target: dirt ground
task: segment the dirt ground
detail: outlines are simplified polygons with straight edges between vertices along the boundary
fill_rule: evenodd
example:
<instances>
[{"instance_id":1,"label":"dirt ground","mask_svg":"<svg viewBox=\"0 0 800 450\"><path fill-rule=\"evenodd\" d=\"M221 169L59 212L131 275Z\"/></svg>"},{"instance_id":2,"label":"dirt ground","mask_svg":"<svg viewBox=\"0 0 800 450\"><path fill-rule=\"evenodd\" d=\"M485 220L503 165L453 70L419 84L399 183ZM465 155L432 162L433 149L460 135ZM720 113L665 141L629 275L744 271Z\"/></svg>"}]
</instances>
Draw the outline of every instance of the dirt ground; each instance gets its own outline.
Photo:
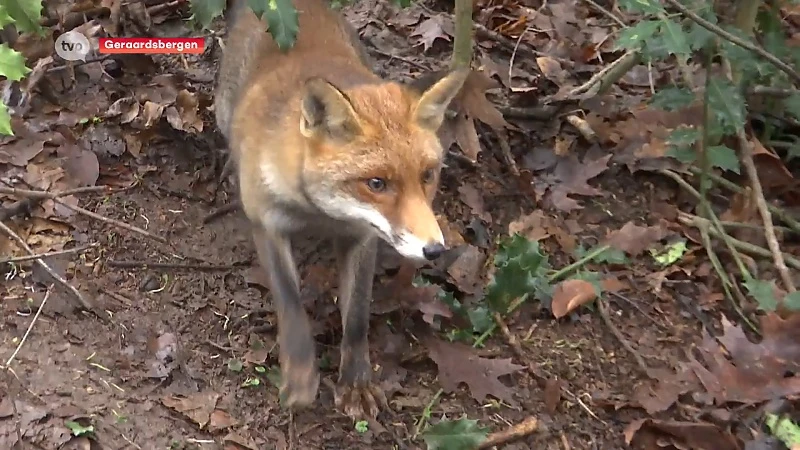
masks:
<instances>
[{"instance_id":1,"label":"dirt ground","mask_svg":"<svg viewBox=\"0 0 800 450\"><path fill-rule=\"evenodd\" d=\"M204 114L205 131L193 137L162 126L161 138L142 148L140 157L102 155L98 185L111 180L136 181L133 187L120 193L82 196L82 207L166 237L168 245L78 214L70 217L71 236L77 244L99 243L85 252L48 259L96 304L99 315L72 312L69 295L56 287L13 364L13 374L0 379L0 387L17 400L21 420L41 442L67 442L65 419L95 426L94 449L192 449L239 448L356 449L424 448L422 440L409 441L427 405L432 419L467 416L496 431L535 416L540 422L540 431L503 448L512 449L610 449L626 447L624 430L635 420L651 416L629 404L632 394L649 379L636 360L596 311L585 309L557 321L544 307L531 301L506 320L524 351L524 360L515 355L501 334L495 333L478 353L533 367L539 377L524 369L504 378L516 404L490 399L477 403L464 386L433 401L438 390L437 369L418 338L426 326L393 306L384 288L397 271L399 259L383 248L375 295L383 300L371 323L371 355L391 405L366 432L358 432L353 422L334 410L331 390L323 382L314 408L291 414L279 407L274 375L277 368L275 322L243 214L237 211L203 224L204 216L235 198L230 184L215 200L212 195L219 166L218 141L210 113ZM653 272L652 259L643 256L616 273L630 288L607 298L612 322L626 340L632 343L651 370L669 369L702 339L703 321L714 324L725 308L702 299L709 289L690 279L665 281L658 296L644 277ZM474 166L455 156L448 159L436 205L444 223L467 242L492 255L496 237L508 233L508 224L534 209L510 183L508 169L492 150L484 150ZM680 206L684 199L672 183L649 173L631 175L624 167L614 164L590 183L607 194L582 200L584 208L568 214L546 211L583 225L575 235L577 242L589 246L629 221L653 225L666 213L655 205ZM307 308L314 319L323 377L335 381L340 324L333 298L336 281L327 249L303 244L300 259ZM0 354L8 357L20 341L45 293L38 271L31 263L3 281ZM189 62L195 78L188 81L198 91L211 92L215 54ZM535 122L527 122L511 143L520 161L527 150L543 144ZM396 78L409 78L409 64L376 53L380 72ZM563 267L573 261L553 238L541 241L554 267ZM460 188L474 186L483 201L483 212L465 204ZM674 407L656 417L688 421L696 412ZM428 268L428 273L443 273L452 256ZM9 417L11 402L0 403L0 416ZM16 223L32 234L37 221ZM179 72L181 61L164 58L162 68L173 64ZM552 398L553 384L562 388L561 397ZM575 153L584 154L589 145L581 143ZM428 68L442 66L429 58ZM608 273L609 267L590 266Z\"/></svg>"}]
</instances>

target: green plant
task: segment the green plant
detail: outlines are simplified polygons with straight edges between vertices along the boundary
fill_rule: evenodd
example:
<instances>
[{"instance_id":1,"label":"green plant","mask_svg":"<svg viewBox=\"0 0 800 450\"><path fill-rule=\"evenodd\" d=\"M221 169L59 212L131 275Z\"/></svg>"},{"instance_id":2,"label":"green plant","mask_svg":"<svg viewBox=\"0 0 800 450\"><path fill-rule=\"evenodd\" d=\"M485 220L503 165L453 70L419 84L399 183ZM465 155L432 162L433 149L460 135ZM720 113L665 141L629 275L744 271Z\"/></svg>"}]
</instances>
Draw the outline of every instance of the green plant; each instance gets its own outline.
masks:
<instances>
[{"instance_id":1,"label":"green plant","mask_svg":"<svg viewBox=\"0 0 800 450\"><path fill-rule=\"evenodd\" d=\"M0 29L12 24L15 32L43 33L39 22L42 12L42 4L40 0L0 0ZM20 81L31 71L26 65L24 56L10 47L6 42L0 45L0 76L12 81ZM0 134L13 135L8 108L5 103L0 102Z\"/></svg>"}]
</instances>

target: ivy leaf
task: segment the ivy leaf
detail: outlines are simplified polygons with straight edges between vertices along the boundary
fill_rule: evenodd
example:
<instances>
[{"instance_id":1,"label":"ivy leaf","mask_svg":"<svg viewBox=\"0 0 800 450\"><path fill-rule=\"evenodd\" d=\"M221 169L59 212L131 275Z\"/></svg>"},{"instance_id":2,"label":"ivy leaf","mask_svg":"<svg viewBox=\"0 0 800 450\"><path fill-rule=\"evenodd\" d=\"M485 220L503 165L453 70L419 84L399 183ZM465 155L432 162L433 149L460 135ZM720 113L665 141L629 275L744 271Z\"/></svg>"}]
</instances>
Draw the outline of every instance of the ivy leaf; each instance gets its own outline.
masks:
<instances>
[{"instance_id":1,"label":"ivy leaf","mask_svg":"<svg viewBox=\"0 0 800 450\"><path fill-rule=\"evenodd\" d=\"M695 99L695 95L690 89L682 87L672 86L667 88L661 89L651 97L650 104L655 107L668 111L676 111L688 107Z\"/></svg>"},{"instance_id":2,"label":"ivy leaf","mask_svg":"<svg viewBox=\"0 0 800 450\"><path fill-rule=\"evenodd\" d=\"M477 425L477 420L471 420L463 418L455 421L442 421L432 426L422 433L422 437L426 444L428 450L475 450L481 443L485 441L488 434L486 429L482 428Z\"/></svg>"},{"instance_id":3,"label":"ivy leaf","mask_svg":"<svg viewBox=\"0 0 800 450\"><path fill-rule=\"evenodd\" d=\"M667 138L667 143L677 146L689 146L695 144L700 138L700 130L692 127L679 127L670 133Z\"/></svg>"},{"instance_id":4,"label":"ivy leaf","mask_svg":"<svg viewBox=\"0 0 800 450\"><path fill-rule=\"evenodd\" d=\"M796 291L789 294L784 298L783 302L785 307L790 310L800 312L800 291Z\"/></svg>"},{"instance_id":5,"label":"ivy leaf","mask_svg":"<svg viewBox=\"0 0 800 450\"><path fill-rule=\"evenodd\" d=\"M190 20L201 27L203 29L208 29L214 19L222 14L225 8L226 0L191 0L190 5L190 10L192 14Z\"/></svg>"},{"instance_id":6,"label":"ivy leaf","mask_svg":"<svg viewBox=\"0 0 800 450\"><path fill-rule=\"evenodd\" d=\"M783 104L787 112L795 118L800 120L800 94L796 93L791 95L783 100Z\"/></svg>"},{"instance_id":7,"label":"ivy leaf","mask_svg":"<svg viewBox=\"0 0 800 450\"><path fill-rule=\"evenodd\" d=\"M729 80L717 76L712 78L708 84L709 93L708 94L709 108L722 126L725 134L733 134L742 129L744 125L746 115L745 108L746 106L744 98L738 89Z\"/></svg>"},{"instance_id":8,"label":"ivy leaf","mask_svg":"<svg viewBox=\"0 0 800 450\"><path fill-rule=\"evenodd\" d=\"M43 33L43 29L39 23L41 17L43 6L41 0L13 0L10 2L3 2L8 15L14 20L16 29L21 32L27 32L36 33L40 35Z\"/></svg>"},{"instance_id":9,"label":"ivy leaf","mask_svg":"<svg viewBox=\"0 0 800 450\"><path fill-rule=\"evenodd\" d=\"M674 55L688 55L691 51L687 38L680 24L677 23L670 19L663 19L661 23L660 29L663 35L663 40L667 48L668 52Z\"/></svg>"},{"instance_id":10,"label":"ivy leaf","mask_svg":"<svg viewBox=\"0 0 800 450\"><path fill-rule=\"evenodd\" d=\"M531 293L539 293L545 291L549 285L544 272L548 267L546 257L540 252L539 243L535 241L531 241L519 234L515 234L501 243L494 262L496 269L494 276L487 288L486 299L489 306L494 312L505 313L510 301L523 295Z\"/></svg>"},{"instance_id":11,"label":"ivy leaf","mask_svg":"<svg viewBox=\"0 0 800 450\"><path fill-rule=\"evenodd\" d=\"M10 15L5 5L0 3L0 28L4 27L9 24L14 22L14 20Z\"/></svg>"},{"instance_id":12,"label":"ivy leaf","mask_svg":"<svg viewBox=\"0 0 800 450\"><path fill-rule=\"evenodd\" d=\"M693 147L689 146L670 146L665 153L666 156L671 157L685 164L690 164L696 161L697 155Z\"/></svg>"},{"instance_id":13,"label":"ivy leaf","mask_svg":"<svg viewBox=\"0 0 800 450\"><path fill-rule=\"evenodd\" d=\"M758 304L758 309L767 312L771 312L776 310L778 302L774 294L775 284L773 280L768 281L760 280L748 277L743 284L751 296L755 299Z\"/></svg>"},{"instance_id":14,"label":"ivy leaf","mask_svg":"<svg viewBox=\"0 0 800 450\"><path fill-rule=\"evenodd\" d=\"M719 145L706 148L707 155L710 165L724 170L728 170L740 175L740 169L738 157L735 151L724 145Z\"/></svg>"},{"instance_id":15,"label":"ivy leaf","mask_svg":"<svg viewBox=\"0 0 800 450\"><path fill-rule=\"evenodd\" d=\"M297 12L291 0L249 0L250 6L259 18L266 17L269 30L273 38L280 49L285 51L293 47L296 41L296 37L299 27Z\"/></svg>"},{"instance_id":16,"label":"ivy leaf","mask_svg":"<svg viewBox=\"0 0 800 450\"><path fill-rule=\"evenodd\" d=\"M0 47L0 75L12 81L20 81L26 74L30 72L30 69L25 66L25 59L22 54L12 49L6 44L2 44Z\"/></svg>"},{"instance_id":17,"label":"ivy leaf","mask_svg":"<svg viewBox=\"0 0 800 450\"><path fill-rule=\"evenodd\" d=\"M6 105L0 100L0 134L9 135L13 135L13 131L11 125L11 118Z\"/></svg>"},{"instance_id":18,"label":"ivy leaf","mask_svg":"<svg viewBox=\"0 0 800 450\"><path fill-rule=\"evenodd\" d=\"M667 13L658 0L620 0L618 3L621 8L633 13L639 13L657 15Z\"/></svg>"},{"instance_id":19,"label":"ivy leaf","mask_svg":"<svg viewBox=\"0 0 800 450\"><path fill-rule=\"evenodd\" d=\"M616 43L617 49L638 49L645 42L653 36L658 30L660 25L660 21L648 20L640 22L634 26L621 30L617 38Z\"/></svg>"}]
</instances>

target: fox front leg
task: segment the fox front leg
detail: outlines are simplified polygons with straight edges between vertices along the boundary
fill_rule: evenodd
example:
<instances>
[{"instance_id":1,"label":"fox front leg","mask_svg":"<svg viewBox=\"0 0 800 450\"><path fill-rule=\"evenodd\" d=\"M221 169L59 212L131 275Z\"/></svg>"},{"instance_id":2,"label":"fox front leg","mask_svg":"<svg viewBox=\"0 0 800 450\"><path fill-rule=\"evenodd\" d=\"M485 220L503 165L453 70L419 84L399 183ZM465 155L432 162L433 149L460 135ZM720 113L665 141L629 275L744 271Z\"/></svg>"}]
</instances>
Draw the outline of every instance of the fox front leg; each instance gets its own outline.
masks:
<instances>
[{"instance_id":1,"label":"fox front leg","mask_svg":"<svg viewBox=\"0 0 800 450\"><path fill-rule=\"evenodd\" d=\"M372 369L369 356L368 333L373 280L377 250L377 238L372 237L365 239L340 239L336 241L336 250L340 280L338 302L343 324L343 333L340 348L340 360L339 377L335 397L336 406L351 418L358 419L369 417L375 419L381 407L385 407L387 402L384 393L372 383Z\"/></svg>"},{"instance_id":2,"label":"fox front leg","mask_svg":"<svg viewBox=\"0 0 800 450\"><path fill-rule=\"evenodd\" d=\"M292 256L291 245L288 237L273 233L257 225L253 235L261 267L267 272L271 292L278 316L278 333L279 355L282 378L280 397L286 407L295 408L307 406L314 402L319 388L319 374L316 362L315 348L310 323L301 302L297 269Z\"/></svg>"}]
</instances>

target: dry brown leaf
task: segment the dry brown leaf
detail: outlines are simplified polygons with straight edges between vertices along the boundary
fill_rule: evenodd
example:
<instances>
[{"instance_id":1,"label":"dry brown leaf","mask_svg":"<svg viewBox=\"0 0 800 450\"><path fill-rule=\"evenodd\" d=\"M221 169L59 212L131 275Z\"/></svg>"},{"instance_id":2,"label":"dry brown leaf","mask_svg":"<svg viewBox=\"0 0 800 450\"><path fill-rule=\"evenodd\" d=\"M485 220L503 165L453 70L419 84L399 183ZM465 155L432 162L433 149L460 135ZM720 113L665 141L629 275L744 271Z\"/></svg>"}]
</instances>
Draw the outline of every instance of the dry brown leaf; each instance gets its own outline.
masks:
<instances>
[{"instance_id":1,"label":"dry brown leaf","mask_svg":"<svg viewBox=\"0 0 800 450\"><path fill-rule=\"evenodd\" d=\"M412 37L419 36L415 44L416 45L423 44L423 52L427 52L428 49L433 46L436 39L442 39L446 41L451 41L451 36L445 30L444 20L442 15L435 15L421 22L410 36Z\"/></svg>"},{"instance_id":2,"label":"dry brown leaf","mask_svg":"<svg viewBox=\"0 0 800 450\"><path fill-rule=\"evenodd\" d=\"M559 86L564 85L570 74L562 68L561 64L557 59L546 56L536 57L536 62L540 70L545 77Z\"/></svg>"},{"instance_id":3,"label":"dry brown leaf","mask_svg":"<svg viewBox=\"0 0 800 450\"><path fill-rule=\"evenodd\" d=\"M560 158L552 174L545 174L540 177L540 182L548 184L548 191L544 198L545 203L562 211L566 212L583 208L577 201L569 197L570 195L599 196L604 194L602 191L589 185L588 181L608 169L608 162L612 155L607 155L594 160L579 162L576 156L572 154L566 157Z\"/></svg>"},{"instance_id":4,"label":"dry brown leaf","mask_svg":"<svg viewBox=\"0 0 800 450\"><path fill-rule=\"evenodd\" d=\"M492 216L486 211L482 194L473 184L464 184L458 188L458 192L461 194L460 198L463 203L470 207L472 213L488 223L492 223Z\"/></svg>"},{"instance_id":5,"label":"dry brown leaf","mask_svg":"<svg viewBox=\"0 0 800 450\"><path fill-rule=\"evenodd\" d=\"M624 225L621 229L610 232L606 237L603 243L632 256L637 256L662 239L667 236L667 230L660 226L649 226L645 227L639 226L630 221Z\"/></svg>"},{"instance_id":6,"label":"dry brown leaf","mask_svg":"<svg viewBox=\"0 0 800 450\"><path fill-rule=\"evenodd\" d=\"M433 337L425 338L425 343L429 350L429 355L439 369L438 380L445 392L454 392L460 383L466 383L473 398L481 403L489 394L512 405L517 405L512 396L513 390L500 382L499 377L511 374L524 369L524 366L513 364L511 358L499 359L489 359L478 356L473 348L463 344L446 342Z\"/></svg>"},{"instance_id":7,"label":"dry brown leaf","mask_svg":"<svg viewBox=\"0 0 800 450\"><path fill-rule=\"evenodd\" d=\"M496 107L486 97L486 90L498 87L498 83L488 77L484 72L472 70L468 76L459 94L454 101L470 118L477 119L495 129L516 128L508 123Z\"/></svg>"},{"instance_id":8,"label":"dry brown leaf","mask_svg":"<svg viewBox=\"0 0 800 450\"><path fill-rule=\"evenodd\" d=\"M545 239L551 235L550 231L552 219L544 214L541 210L535 210L530 214L522 216L509 224L508 231L509 235L520 234L532 241L539 241Z\"/></svg>"},{"instance_id":9,"label":"dry brown leaf","mask_svg":"<svg viewBox=\"0 0 800 450\"><path fill-rule=\"evenodd\" d=\"M728 431L712 423L698 422L665 421L654 419L643 419L631 423L624 432L626 443L633 444L637 448L664 448L663 444L669 444L673 447L710 450L738 450L742 448L737 438ZM655 446L656 441L660 444Z\"/></svg>"},{"instance_id":10,"label":"dry brown leaf","mask_svg":"<svg viewBox=\"0 0 800 450\"><path fill-rule=\"evenodd\" d=\"M186 397L175 395L164 396L161 401L165 406L183 414L198 425L202 429L210 421L212 412L214 411L217 401L220 395L214 392L208 391L196 393Z\"/></svg>"},{"instance_id":11,"label":"dry brown leaf","mask_svg":"<svg viewBox=\"0 0 800 450\"><path fill-rule=\"evenodd\" d=\"M222 410L216 409L211 414L208 426L208 431L214 432L228 428L238 425L239 422L234 418L227 412Z\"/></svg>"},{"instance_id":12,"label":"dry brown leaf","mask_svg":"<svg viewBox=\"0 0 800 450\"><path fill-rule=\"evenodd\" d=\"M576 279L569 279L559 283L554 287L551 310L555 318L560 318L565 316L579 307L592 301L596 298L597 293L592 283L584 280Z\"/></svg>"},{"instance_id":13,"label":"dry brown leaf","mask_svg":"<svg viewBox=\"0 0 800 450\"><path fill-rule=\"evenodd\" d=\"M476 295L483 289L482 270L487 257L481 250L474 246L467 244L460 249L460 253L456 259L447 269L447 273L451 276L456 287L462 292L471 295Z\"/></svg>"}]
</instances>

